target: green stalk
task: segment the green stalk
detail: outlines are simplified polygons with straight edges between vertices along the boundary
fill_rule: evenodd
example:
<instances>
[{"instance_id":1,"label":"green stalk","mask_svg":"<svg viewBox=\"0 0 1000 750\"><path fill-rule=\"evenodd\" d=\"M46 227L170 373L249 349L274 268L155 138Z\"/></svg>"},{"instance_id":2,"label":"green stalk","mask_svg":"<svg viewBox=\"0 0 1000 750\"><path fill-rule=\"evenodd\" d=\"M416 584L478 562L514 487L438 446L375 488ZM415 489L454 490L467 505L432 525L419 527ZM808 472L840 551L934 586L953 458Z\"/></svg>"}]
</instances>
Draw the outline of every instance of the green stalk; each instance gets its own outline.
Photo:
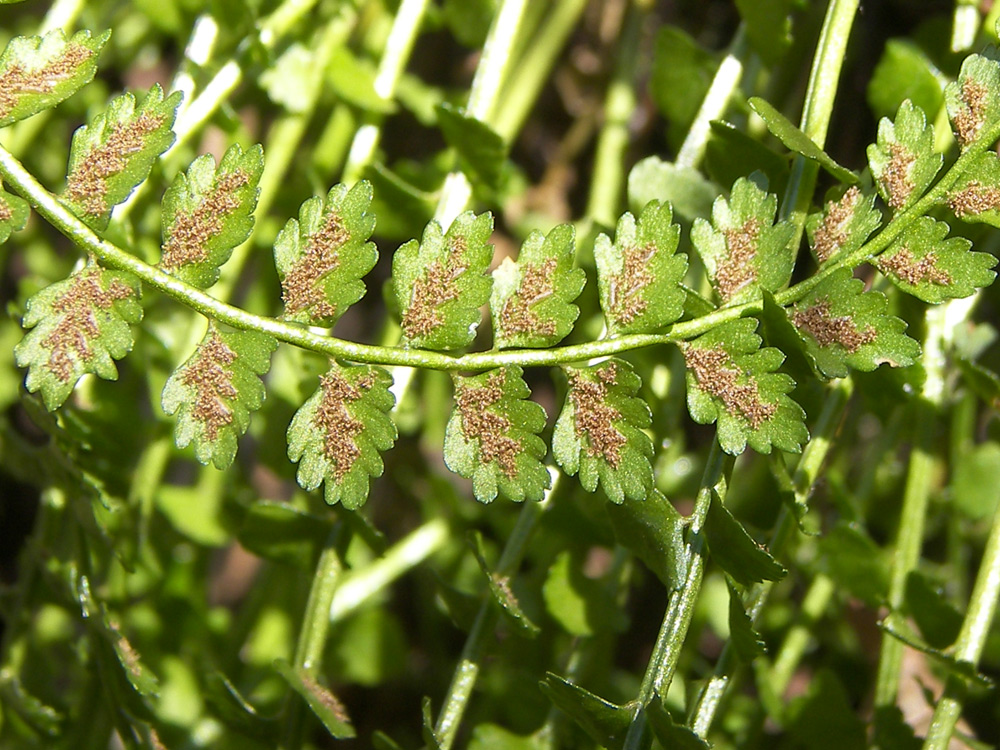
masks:
<instances>
[{"instance_id":1,"label":"green stalk","mask_svg":"<svg viewBox=\"0 0 1000 750\"><path fill-rule=\"evenodd\" d=\"M483 49L482 56L471 87L465 112L468 116L489 124L499 101L504 81L509 75L513 62L513 51L521 23L527 7L527 0L503 0L491 27ZM446 176L440 195L435 218L443 228L449 227L453 220L466 209L472 199L472 186L464 172L455 171Z\"/></svg>"},{"instance_id":2,"label":"green stalk","mask_svg":"<svg viewBox=\"0 0 1000 750\"><path fill-rule=\"evenodd\" d=\"M308 597L292 665L296 670L314 679L319 676L330 622L330 609L335 591L340 581L343 568L337 548L337 543L342 529L338 523L331 531L319 556ZM284 741L281 746L282 750L294 750L302 746L305 723L305 712L302 700L296 695L290 695L287 707Z\"/></svg>"},{"instance_id":3,"label":"green stalk","mask_svg":"<svg viewBox=\"0 0 1000 750\"><path fill-rule=\"evenodd\" d=\"M813 638L812 634L816 624L824 613L836 589L836 584L831 578L823 574L818 574L813 580L802 601L798 621L786 634L769 674L770 689L773 695L780 696L784 693L795 671Z\"/></svg>"},{"instance_id":4,"label":"green stalk","mask_svg":"<svg viewBox=\"0 0 1000 750\"><path fill-rule=\"evenodd\" d=\"M374 83L375 92L382 100L389 101L394 97L396 87L409 59L426 11L428 0L402 0L394 17ZM343 178L344 183L353 184L360 179L366 166L372 161L381 136L381 117L372 116L355 134L348 155Z\"/></svg>"},{"instance_id":5,"label":"green stalk","mask_svg":"<svg viewBox=\"0 0 1000 750\"><path fill-rule=\"evenodd\" d=\"M617 64L606 95L604 110L604 122L597 145L591 189L586 215L600 226L613 227L619 214L624 192L625 173L624 158L630 141L629 124L636 106L635 80L639 54L639 33L643 14L637 7L630 6L618 44Z\"/></svg>"},{"instance_id":6,"label":"green stalk","mask_svg":"<svg viewBox=\"0 0 1000 750\"><path fill-rule=\"evenodd\" d=\"M705 542L702 529L712 502L724 502L727 493L728 481L735 461L732 457L724 455L715 440L708 457L693 511L689 518L684 556L686 569L679 590L672 595L665 614L635 702L637 710L624 741L624 750L647 750L652 742L644 710L656 697L665 695L674 675L694 611L694 606L700 591L705 565Z\"/></svg>"},{"instance_id":7,"label":"green stalk","mask_svg":"<svg viewBox=\"0 0 1000 750\"><path fill-rule=\"evenodd\" d=\"M538 32L532 39L528 49L503 88L501 99L505 105L496 112L495 129L506 142L510 143L521 128L544 85L570 34L577 23L586 5L586 0L560 0L546 18Z\"/></svg>"},{"instance_id":8,"label":"green stalk","mask_svg":"<svg viewBox=\"0 0 1000 750\"><path fill-rule=\"evenodd\" d=\"M450 750L453 744L479 674L487 645L497 618L496 604L487 591L468 635L433 730L441 750ZM496 568L495 576L512 576L520 565L529 539L544 510L551 506L560 487L566 484L557 474L545 499L539 503L527 502L523 503L514 529L506 541Z\"/></svg>"},{"instance_id":9,"label":"green stalk","mask_svg":"<svg viewBox=\"0 0 1000 750\"><path fill-rule=\"evenodd\" d=\"M852 383L848 378L831 386L810 440L799 459L792 479L795 490L794 502L797 508L805 508L809 495L829 452L852 390ZM692 711L689 725L698 736L705 738L728 687L737 675L740 666L728 641L717 663L713 675L702 689ZM794 527L794 517L789 507L782 507L768 546L772 554L779 555ZM744 601L744 607L752 622L756 622L773 589L773 582L766 581L752 587Z\"/></svg>"},{"instance_id":10,"label":"green stalk","mask_svg":"<svg viewBox=\"0 0 1000 750\"><path fill-rule=\"evenodd\" d=\"M976 666L981 657L1000 598L1000 505L995 512L983 557L969 602L968 609L953 651L956 660ZM962 711L965 693L965 685L961 679L952 674L947 682L944 694L937 704L928 733L923 746L924 750L945 750L949 747L952 734Z\"/></svg>"},{"instance_id":11,"label":"green stalk","mask_svg":"<svg viewBox=\"0 0 1000 750\"><path fill-rule=\"evenodd\" d=\"M927 310L927 328L923 360L926 376L921 397L913 404L914 442L909 461L906 485L892 567L888 603L891 611L897 611L903 604L907 577L916 569L922 546L927 509L933 482L935 457L934 446L937 411L944 397L944 385L946 345L950 338L950 323L948 309L951 303ZM876 708L894 705L897 697L904 644L887 633L883 635L876 681L874 699Z\"/></svg>"}]
</instances>

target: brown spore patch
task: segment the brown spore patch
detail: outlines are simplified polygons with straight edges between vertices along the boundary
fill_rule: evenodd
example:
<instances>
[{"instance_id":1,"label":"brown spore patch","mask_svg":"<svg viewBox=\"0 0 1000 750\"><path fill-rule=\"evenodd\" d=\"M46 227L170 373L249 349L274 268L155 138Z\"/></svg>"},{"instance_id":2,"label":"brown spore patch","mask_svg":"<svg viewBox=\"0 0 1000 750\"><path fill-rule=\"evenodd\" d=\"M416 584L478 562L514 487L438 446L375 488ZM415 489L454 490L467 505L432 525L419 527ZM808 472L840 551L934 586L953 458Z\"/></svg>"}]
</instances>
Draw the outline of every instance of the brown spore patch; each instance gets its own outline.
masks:
<instances>
[{"instance_id":1,"label":"brown spore patch","mask_svg":"<svg viewBox=\"0 0 1000 750\"><path fill-rule=\"evenodd\" d=\"M62 81L73 76L81 65L87 61L94 54L89 48L78 44L68 44L61 55L40 68L33 70L29 70L16 63L0 73L0 117L6 116L16 107L22 97L27 94L48 94Z\"/></svg>"},{"instance_id":2,"label":"brown spore patch","mask_svg":"<svg viewBox=\"0 0 1000 750\"><path fill-rule=\"evenodd\" d=\"M890 157L889 161L879 178L888 197L887 202L891 208L898 209L904 206L912 193L914 186L910 176L910 170L917 157L906 147L901 143L894 142L889 145Z\"/></svg>"},{"instance_id":3,"label":"brown spore patch","mask_svg":"<svg viewBox=\"0 0 1000 750\"><path fill-rule=\"evenodd\" d=\"M312 695L314 695L331 714L337 719L342 722L348 723L350 719L345 707L335 695L329 690L320 684L317 680L307 673L300 671L299 676L303 683Z\"/></svg>"},{"instance_id":4,"label":"brown spore patch","mask_svg":"<svg viewBox=\"0 0 1000 750\"><path fill-rule=\"evenodd\" d=\"M225 217L237 209L242 204L234 193L249 183L250 175L241 169L220 176L213 187L194 211L178 215L162 248L161 267L169 269L174 269L190 264L204 261L207 257L206 243L222 231Z\"/></svg>"},{"instance_id":5,"label":"brown spore patch","mask_svg":"<svg viewBox=\"0 0 1000 750\"><path fill-rule=\"evenodd\" d=\"M282 281L282 293L286 311L293 314L309 308L318 317L333 317L337 309L326 299L319 282L323 277L337 268L340 262L339 251L350 238L349 232L340 216L331 210L325 217L318 231L307 236L305 251Z\"/></svg>"},{"instance_id":6,"label":"brown spore patch","mask_svg":"<svg viewBox=\"0 0 1000 750\"><path fill-rule=\"evenodd\" d=\"M99 216L109 209L106 199L107 188L106 180L124 170L128 164L128 157L142 150L147 136L162 126L165 118L161 115L144 112L133 121L115 124L110 135L104 144L97 146L81 159L75 170L69 175L66 194L69 199L81 206L86 215Z\"/></svg>"},{"instance_id":7,"label":"brown spore patch","mask_svg":"<svg viewBox=\"0 0 1000 750\"><path fill-rule=\"evenodd\" d=\"M622 270L612 277L609 284L609 301L610 313L619 325L627 325L633 321L647 309L649 303L640 292L655 280L649 270L649 263L657 249L655 244L649 243L641 247L634 246L623 249Z\"/></svg>"},{"instance_id":8,"label":"brown spore patch","mask_svg":"<svg viewBox=\"0 0 1000 750\"><path fill-rule=\"evenodd\" d=\"M204 436L209 441L216 440L221 429L232 423L233 413L227 402L237 398L238 393L232 382L231 366L238 356L224 341L218 332L214 332L207 342L200 347L196 358L185 370L181 379L184 384L192 387L195 393L195 399L192 411L192 417L202 424Z\"/></svg>"},{"instance_id":9,"label":"brown spore patch","mask_svg":"<svg viewBox=\"0 0 1000 750\"><path fill-rule=\"evenodd\" d=\"M458 280L466 270L466 266L455 263L455 258L451 257L448 262L434 261L427 268L423 276L417 279L413 286L410 303L401 321L404 334L411 339L427 335L444 323L439 310L440 306L459 297Z\"/></svg>"},{"instance_id":10,"label":"brown spore patch","mask_svg":"<svg viewBox=\"0 0 1000 750\"><path fill-rule=\"evenodd\" d=\"M95 310L109 310L114 302L134 296L134 290L119 279L113 277L106 290L101 284L101 271L96 268L79 273L66 292L53 303L53 310L63 316L42 342L42 346L50 350L51 354L46 366L58 379L65 383L71 381L77 361L90 359L93 355L91 341L99 336L100 331L98 321L95 314Z\"/></svg>"},{"instance_id":11,"label":"brown spore patch","mask_svg":"<svg viewBox=\"0 0 1000 750\"><path fill-rule=\"evenodd\" d=\"M621 449L627 442L626 437L615 427L614 422L621 418L620 412L606 403L608 388L617 381L617 366L612 364L597 370L597 381L590 380L580 371L569 371L570 395L575 411L575 431L578 437L586 438L588 455L602 458L613 468L617 468L621 461Z\"/></svg>"},{"instance_id":12,"label":"brown spore patch","mask_svg":"<svg viewBox=\"0 0 1000 750\"><path fill-rule=\"evenodd\" d=\"M792 321L795 326L811 335L821 347L827 347L835 343L841 345L850 353L856 352L861 346L875 342L876 332L870 325L860 331L850 316L832 316L830 312L831 305L828 300L821 300L812 305L798 309L793 313Z\"/></svg>"},{"instance_id":13,"label":"brown spore patch","mask_svg":"<svg viewBox=\"0 0 1000 750\"><path fill-rule=\"evenodd\" d=\"M851 186L838 201L830 201L827 205L827 210L822 222L817 228L813 237L813 249L820 263L824 262L838 253L844 246L849 238L847 231L848 226L855 213L860 195L860 190L855 186Z\"/></svg>"},{"instance_id":14,"label":"brown spore patch","mask_svg":"<svg viewBox=\"0 0 1000 750\"><path fill-rule=\"evenodd\" d=\"M708 394L721 400L727 412L733 416L743 418L752 428L757 429L777 412L777 404L762 402L757 384L752 379L745 383L739 383L742 373L733 367L729 354L722 347L703 348L688 346L683 350L687 368L694 374L700 388Z\"/></svg>"},{"instance_id":15,"label":"brown spore patch","mask_svg":"<svg viewBox=\"0 0 1000 750\"><path fill-rule=\"evenodd\" d=\"M496 463L505 476L512 479L518 475L516 459L523 451L522 445L516 440L506 435L511 428L510 420L504 415L494 412L489 408L501 400L507 371L500 370L489 374L484 386L462 386L456 389L455 398L461 421L463 434L468 438L478 439L480 447L480 458L483 463Z\"/></svg>"},{"instance_id":16,"label":"brown spore patch","mask_svg":"<svg viewBox=\"0 0 1000 750\"><path fill-rule=\"evenodd\" d=\"M961 100L965 106L955 115L954 122L957 139L963 148L976 140L984 122L989 93L988 89L981 83L971 78L966 78L962 84Z\"/></svg>"},{"instance_id":17,"label":"brown spore patch","mask_svg":"<svg viewBox=\"0 0 1000 750\"><path fill-rule=\"evenodd\" d=\"M738 227L725 230L724 235L728 253L723 262L719 263L716 272L716 281L721 297L725 300L729 300L742 288L757 279L757 269L753 261L756 255L757 244L761 229L761 221L755 217L750 217Z\"/></svg>"},{"instance_id":18,"label":"brown spore patch","mask_svg":"<svg viewBox=\"0 0 1000 750\"><path fill-rule=\"evenodd\" d=\"M931 252L917 260L912 252L906 246L891 255L879 257L878 267L884 272L889 272L901 280L912 285L916 285L925 281L940 285L948 285L953 280L948 272L936 266L936 256Z\"/></svg>"},{"instance_id":19,"label":"brown spore patch","mask_svg":"<svg viewBox=\"0 0 1000 750\"><path fill-rule=\"evenodd\" d=\"M355 384L351 383L343 374L334 370L323 375L321 379L322 394L319 406L313 418L313 424L323 432L323 454L333 466L335 480L339 482L351 469L361 453L354 439L364 430L364 423L352 416L347 408L349 404L358 400L375 384L374 375L368 373Z\"/></svg>"},{"instance_id":20,"label":"brown spore patch","mask_svg":"<svg viewBox=\"0 0 1000 750\"><path fill-rule=\"evenodd\" d=\"M0 221L10 221L13 217L13 212L8 203L0 197Z\"/></svg>"},{"instance_id":21,"label":"brown spore patch","mask_svg":"<svg viewBox=\"0 0 1000 750\"><path fill-rule=\"evenodd\" d=\"M500 327L506 335L524 334L553 335L556 331L555 320L541 320L532 308L536 304L554 293L553 277L557 266L557 258L549 258L539 264L530 264L525 267L519 287L516 292L506 300L500 314Z\"/></svg>"},{"instance_id":22,"label":"brown spore patch","mask_svg":"<svg viewBox=\"0 0 1000 750\"><path fill-rule=\"evenodd\" d=\"M972 180L963 189L952 194L949 199L949 205L957 216L977 215L990 210L1000 210L1000 191L997 187L984 185L978 181Z\"/></svg>"}]
</instances>

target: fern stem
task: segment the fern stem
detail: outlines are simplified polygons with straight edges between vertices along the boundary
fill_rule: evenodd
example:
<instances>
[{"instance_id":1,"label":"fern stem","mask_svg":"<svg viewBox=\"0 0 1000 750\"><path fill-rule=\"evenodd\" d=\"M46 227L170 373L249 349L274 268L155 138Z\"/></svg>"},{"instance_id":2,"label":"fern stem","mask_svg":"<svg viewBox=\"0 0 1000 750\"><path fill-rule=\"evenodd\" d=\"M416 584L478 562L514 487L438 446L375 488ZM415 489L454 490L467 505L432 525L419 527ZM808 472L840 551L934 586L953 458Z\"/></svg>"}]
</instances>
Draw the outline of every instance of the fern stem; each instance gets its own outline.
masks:
<instances>
[{"instance_id":1,"label":"fern stem","mask_svg":"<svg viewBox=\"0 0 1000 750\"><path fill-rule=\"evenodd\" d=\"M748 53L748 46L746 40L745 24L741 23L730 45L727 53L716 72L708 90L677 154L675 161L675 165L693 168L697 167L704 155L711 132L710 122L723 117L733 94L736 90L744 71L744 58Z\"/></svg>"},{"instance_id":2,"label":"fern stem","mask_svg":"<svg viewBox=\"0 0 1000 750\"><path fill-rule=\"evenodd\" d=\"M831 386L809 442L798 460L793 476L795 507L805 509L809 495L829 452L853 388L851 379L844 379ZM735 661L731 642L727 642L717 662L713 675L702 689L694 708L690 713L690 726L698 736L705 738L726 691L738 673L739 663ZM781 508L768 548L776 557L784 547L793 528L794 513L786 506ZM773 582L766 581L752 587L744 600L744 606L752 622L756 622L773 589Z\"/></svg>"},{"instance_id":3,"label":"fern stem","mask_svg":"<svg viewBox=\"0 0 1000 750\"><path fill-rule=\"evenodd\" d=\"M298 671L314 679L319 675L330 622L330 607L343 570L337 543L343 527L337 523L329 534L319 555L305 609L294 656L293 667ZM290 750L301 747L305 721L305 712L302 700L298 695L290 694L287 709L285 731L285 741L282 745L282 750Z\"/></svg>"},{"instance_id":4,"label":"fern stem","mask_svg":"<svg viewBox=\"0 0 1000 750\"><path fill-rule=\"evenodd\" d=\"M613 227L619 214L624 192L625 172L624 162L629 143L629 124L636 107L635 79L639 53L639 33L644 11L630 4L618 42L617 64L606 94L604 110L604 124L599 135L594 163L594 171L586 215L600 226Z\"/></svg>"},{"instance_id":5,"label":"fern stem","mask_svg":"<svg viewBox=\"0 0 1000 750\"><path fill-rule=\"evenodd\" d=\"M497 111L495 118L495 129L507 143L511 142L522 126L544 85L570 34L577 23L586 5L586 0L560 0L548 15L519 63L504 86L501 98L505 105Z\"/></svg>"},{"instance_id":6,"label":"fern stem","mask_svg":"<svg viewBox=\"0 0 1000 750\"><path fill-rule=\"evenodd\" d=\"M1000 506L995 512L980 567L969 602L968 609L953 651L955 658L960 662L976 665L981 657L1000 599ZM945 690L935 709L930 728L923 746L924 750L944 750L949 746L952 734L962 710L965 693L965 683L953 674L948 680Z\"/></svg>"},{"instance_id":7,"label":"fern stem","mask_svg":"<svg viewBox=\"0 0 1000 750\"><path fill-rule=\"evenodd\" d=\"M483 49L482 57L471 86L465 113L469 116L489 124L499 101L503 84L513 62L513 51L520 25L528 4L526 0L503 0L495 17ZM446 229L459 214L467 208L472 197L472 187L467 175L457 171L448 174L442 188L434 218Z\"/></svg>"},{"instance_id":8,"label":"fern stem","mask_svg":"<svg viewBox=\"0 0 1000 750\"><path fill-rule=\"evenodd\" d=\"M428 0L402 0L394 18L374 82L375 93L384 101L391 101L395 93L396 87L409 59L427 8ZM350 185L361 179L365 167L372 161L381 136L381 117L372 115L355 133L348 155L343 180Z\"/></svg>"},{"instance_id":9,"label":"fern stem","mask_svg":"<svg viewBox=\"0 0 1000 750\"><path fill-rule=\"evenodd\" d=\"M702 530L711 502L724 502L734 459L722 453L718 441L714 441L708 457L693 511L689 518L684 555L685 571L678 590L671 597L651 656L635 702L638 708L624 740L624 750L645 750L651 746L651 736L646 723L645 709L656 698L665 695L674 675L693 614L695 603L700 592L705 565L705 542Z\"/></svg>"},{"instance_id":10,"label":"fern stem","mask_svg":"<svg viewBox=\"0 0 1000 750\"><path fill-rule=\"evenodd\" d=\"M915 570L920 558L927 512L934 476L935 452L934 448L937 411L943 400L946 351L950 338L951 321L947 311L952 302L928 310L923 362L926 374L921 396L913 405L914 443L910 456L901 517L893 559L888 602L891 613L903 606L907 577ZM877 673L874 700L877 708L895 705L898 691L904 643L884 632Z\"/></svg>"}]
</instances>

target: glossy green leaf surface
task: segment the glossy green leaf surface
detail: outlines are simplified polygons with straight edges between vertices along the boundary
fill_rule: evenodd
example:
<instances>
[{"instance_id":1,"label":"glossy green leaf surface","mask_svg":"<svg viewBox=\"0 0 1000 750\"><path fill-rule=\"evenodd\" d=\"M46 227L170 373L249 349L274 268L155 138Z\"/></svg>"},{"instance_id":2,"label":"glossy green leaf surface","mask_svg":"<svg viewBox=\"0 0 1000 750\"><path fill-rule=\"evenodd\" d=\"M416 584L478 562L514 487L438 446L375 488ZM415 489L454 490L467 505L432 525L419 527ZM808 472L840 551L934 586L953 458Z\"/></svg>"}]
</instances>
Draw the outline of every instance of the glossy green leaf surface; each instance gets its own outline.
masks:
<instances>
[{"instance_id":1,"label":"glossy green leaf surface","mask_svg":"<svg viewBox=\"0 0 1000 750\"><path fill-rule=\"evenodd\" d=\"M102 269L92 261L67 279L48 286L28 300L22 326L30 330L14 350L17 365L28 370L26 385L29 392L41 391L46 407L51 410L62 405L82 375L91 373L108 380L117 379L118 373L113 360L123 358L133 347L132 325L142 320L142 309L138 301L139 289L135 279L126 273Z\"/></svg>"},{"instance_id":2,"label":"glossy green leaf surface","mask_svg":"<svg viewBox=\"0 0 1000 750\"><path fill-rule=\"evenodd\" d=\"M870 168L880 195L887 205L895 211L900 211L910 206L925 193L940 169L943 161L942 155L934 150L934 130L922 110L906 100L900 106L894 119L883 118L879 121L877 141L868 147L867 152Z\"/></svg>"},{"instance_id":3,"label":"glossy green leaf surface","mask_svg":"<svg viewBox=\"0 0 1000 750\"><path fill-rule=\"evenodd\" d=\"M592 493L600 483L612 502L621 503L626 498L642 500L652 487L652 470L650 462L653 452L652 442L643 431L651 422L649 407L636 396L641 382L630 365L620 359L611 359L590 367L566 369L569 387L563 409L554 429L552 443L555 460L568 475L577 475L584 488Z\"/></svg>"},{"instance_id":4,"label":"glossy green leaf surface","mask_svg":"<svg viewBox=\"0 0 1000 750\"><path fill-rule=\"evenodd\" d=\"M72 142L66 188L63 198L72 211L92 227L103 229L108 225L112 208L126 199L137 185L146 179L156 159L173 144L175 138L172 127L181 98L180 91L165 97L159 85L154 85L140 103L132 93L122 94L111 101L107 109L75 132Z\"/></svg>"},{"instance_id":5,"label":"glossy green leaf surface","mask_svg":"<svg viewBox=\"0 0 1000 750\"><path fill-rule=\"evenodd\" d=\"M586 282L586 273L581 269L575 268L574 231L571 225L558 225L545 236L536 231L530 234L521 247L516 261L506 258L493 273L493 287L490 300L495 346L500 349L515 347L537 348L553 346L570 333L579 314L579 308L572 302L578 297Z\"/></svg>"},{"instance_id":6,"label":"glossy green leaf surface","mask_svg":"<svg viewBox=\"0 0 1000 750\"><path fill-rule=\"evenodd\" d=\"M875 370L882 362L898 367L910 366L920 355L920 345L904 333L907 324L898 318L888 314L888 301L882 293L874 291L864 292L864 281L853 278L849 270L840 268L789 309L789 317L804 342L807 353L817 370L825 377L846 377L849 368L865 371Z\"/></svg>"},{"instance_id":7,"label":"glossy green leaf surface","mask_svg":"<svg viewBox=\"0 0 1000 750\"><path fill-rule=\"evenodd\" d=\"M207 154L197 158L185 172L179 174L165 194L162 203L163 244L161 250L160 266L188 283L201 288L209 287L218 279L219 269L229 258L233 249L248 238L253 226L253 215L259 191L257 187L264 166L262 149L259 145L244 152L237 143L228 149L217 168L214 158Z\"/></svg>"},{"instance_id":8,"label":"glossy green leaf surface","mask_svg":"<svg viewBox=\"0 0 1000 750\"><path fill-rule=\"evenodd\" d=\"M808 438L802 409L787 395L796 385L790 376L775 372L785 357L775 348L760 348L761 338L754 332L758 323L752 319L741 319L720 326L696 339L685 347L684 355L687 366L687 389L689 410L694 421L704 424L718 422L717 437L724 451L733 455L741 453L747 445L761 453L770 453L773 447L797 453Z\"/></svg>"},{"instance_id":9,"label":"glossy green leaf surface","mask_svg":"<svg viewBox=\"0 0 1000 750\"><path fill-rule=\"evenodd\" d=\"M486 274L492 255L492 247L488 242L492 229L492 217L488 214L477 215L467 212L457 217L445 233L435 220L428 224L420 242L414 240L397 249L393 259L393 289L402 314L401 323L406 343L415 347L445 350L466 347L475 336L481 318L480 309L489 299L493 280Z\"/></svg>"},{"instance_id":10,"label":"glossy green leaf surface","mask_svg":"<svg viewBox=\"0 0 1000 750\"><path fill-rule=\"evenodd\" d=\"M0 56L0 128L55 106L72 95L93 79L97 68L97 57L110 36L110 30L93 37L89 31L79 31L68 40L61 29L55 29L42 36L14 37Z\"/></svg>"},{"instance_id":11,"label":"glossy green leaf surface","mask_svg":"<svg viewBox=\"0 0 1000 750\"><path fill-rule=\"evenodd\" d=\"M274 250L275 261L282 287L285 318L310 325L331 326L349 307L364 296L366 288L361 279L376 265L378 254L375 244L369 241L375 227L375 217L371 210L372 188L370 183L363 181L351 187L341 184L331 189L325 198L313 197L302 203L298 220L291 218L275 239Z\"/></svg>"},{"instance_id":12,"label":"glossy green leaf surface","mask_svg":"<svg viewBox=\"0 0 1000 750\"><path fill-rule=\"evenodd\" d=\"M545 413L541 406L529 400L530 392L522 377L522 369L516 366L509 366L479 375L467 377L454 376L455 407L447 426L444 444L444 460L448 467L459 475L472 479L474 495L482 502L490 502L500 493L514 500L541 500L550 480L548 470L541 462L547 452L546 445L538 435L546 426Z\"/></svg>"},{"instance_id":13,"label":"glossy green leaf surface","mask_svg":"<svg viewBox=\"0 0 1000 750\"><path fill-rule=\"evenodd\" d=\"M369 491L369 477L382 476L383 464L380 453L391 448L397 437L396 428L388 414L395 401L389 389L393 379L383 368L368 366L344 366L333 363L327 373L321 377L320 386L295 414L288 429L288 455L291 460L298 463L297 480L304 489L311 491L323 483L326 502L332 504L340 503L351 510L365 504Z\"/></svg>"},{"instance_id":14,"label":"glossy green leaf surface","mask_svg":"<svg viewBox=\"0 0 1000 750\"><path fill-rule=\"evenodd\" d=\"M742 178L734 184L730 199L718 197L713 204L711 224L701 219L696 220L691 231L691 240L701 257L714 288L724 304L733 304L755 298L759 287L774 292L789 282L795 256L789 244L794 233L793 226L784 220L775 224L778 200L749 179Z\"/></svg>"},{"instance_id":15,"label":"glossy green leaf surface","mask_svg":"<svg viewBox=\"0 0 1000 750\"><path fill-rule=\"evenodd\" d=\"M611 335L650 332L677 320L683 311L685 293L680 285L687 268L687 256L676 253L681 228L673 223L671 206L653 201L643 209L637 220L627 211L619 220L613 244L608 235L598 235L594 249L597 264L601 304Z\"/></svg>"},{"instance_id":16,"label":"glossy green leaf surface","mask_svg":"<svg viewBox=\"0 0 1000 750\"><path fill-rule=\"evenodd\" d=\"M211 463L221 470L230 466L235 458L238 439L248 428L251 414L263 404L266 392L260 378L269 369L271 355L278 344L271 336L252 331L222 331L212 326L191 357L172 374L164 387L161 401L164 412L176 416L175 440L179 448L194 444L196 458L203 464Z\"/></svg>"}]
</instances>

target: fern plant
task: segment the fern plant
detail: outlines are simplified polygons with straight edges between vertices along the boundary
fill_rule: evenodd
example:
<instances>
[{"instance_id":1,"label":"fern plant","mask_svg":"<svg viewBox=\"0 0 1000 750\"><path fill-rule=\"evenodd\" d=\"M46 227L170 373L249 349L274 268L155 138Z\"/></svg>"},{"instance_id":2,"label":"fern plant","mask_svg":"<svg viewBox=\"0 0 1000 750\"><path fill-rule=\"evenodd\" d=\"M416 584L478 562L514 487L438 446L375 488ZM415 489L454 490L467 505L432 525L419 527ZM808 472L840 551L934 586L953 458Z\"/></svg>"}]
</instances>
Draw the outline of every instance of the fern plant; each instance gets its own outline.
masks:
<instances>
[{"instance_id":1,"label":"fern plant","mask_svg":"<svg viewBox=\"0 0 1000 750\"><path fill-rule=\"evenodd\" d=\"M210 8L197 19L177 91L124 92L89 110L72 137L66 171L30 162L31 123L86 95L115 34L53 30L12 38L0 59L0 124L13 133L0 150L0 240L26 231L30 253L60 232L80 254L63 279L27 275L11 308L25 332L13 350L24 388L7 387L47 440L32 448L7 424L6 469L44 488L43 513L5 620L2 736L25 747L60 738L76 747L105 746L112 731L125 746L302 746L308 735L347 739L359 731L348 716L365 711L349 685L382 683L389 647L370 638L403 638L375 599L392 579L439 552L438 579L419 582L427 635L443 627L433 599L468 633L449 686L423 700L423 723L363 728L376 746L507 747L757 746L771 720L789 746L824 747L823 727L838 727L838 746L946 747L973 692L1000 592L1000 519L971 535L984 547L978 567L947 561L969 579L944 595L919 563L940 466L934 429L957 386L948 492L965 504L977 492L958 483L1000 469L992 439L975 448L968 464L978 397L995 405L1000 383L959 329L995 275L992 237L974 225L1000 226L1000 60L992 47L966 56L929 111L905 97L880 121L862 169L847 170L823 150L857 0L831 0L822 21L800 128L764 97L790 48L782 18L810 19L820 10L785 2L737 3L742 21L734 44L717 69L677 28L659 34L652 85L678 61L713 72L673 163L648 156L628 175L629 211L618 206L646 2L626 8L585 221L513 229L501 211L521 178L506 154L541 80L585 6L575 0L536 8L521 0L474 4L404 0L392 14L378 3L331 2L314 37L304 8L289 2L230 33L249 35L201 86L205 33L221 33ZM782 701L810 631L793 613L796 601L815 622L838 594L884 612L870 686L818 667L803 696ZM236 613L216 607L183 619L193 634L167 637L168 620L142 602L188 606L213 548L234 541L275 565ZM191 139L224 103L242 72L281 49L260 76L260 87L284 110L263 147L238 136L219 158L192 154ZM423 24L443 23L483 52L462 107L401 76ZM640 676L604 668L605 698L596 692L638 561L653 574L663 619ZM381 122L402 102L436 127L448 148L422 175L376 161ZM279 218L284 174L328 85L339 97L316 151L338 146L340 157L313 168L314 194ZM497 627L544 666L500 679L467 736L462 725ZM900 713L903 646L927 658L942 687L929 728L918 732ZM72 672L73 699L31 673L48 637L97 671ZM438 514L389 547L368 507L392 517L416 497ZM855 386L880 415L874 452L855 476L847 430L868 431ZM391 25L377 72L350 44L369 13ZM377 344L333 334L335 324L387 312ZM862 497L880 482L905 495L889 524ZM585 576L581 551L612 550L597 579ZM722 636L714 663L696 655L696 632ZM696 169L711 149L748 169ZM908 458L892 458L904 418L914 421ZM833 508L817 511L813 495L827 471ZM729 688L752 662L755 699ZM769 548L758 543L747 515L773 527ZM755 115L756 140L722 121ZM503 545L497 561L482 527L494 526ZM520 249L501 252L499 238L521 233ZM462 590L485 575L479 604ZM547 717L529 704L544 693L553 708ZM512 527L507 520L506 500L523 504ZM408 239L387 256L382 216L386 235ZM809 587L804 595L782 587L787 576ZM471 550L451 539L464 526ZM853 710L871 694L874 710ZM183 661L190 648L205 668Z\"/></svg>"}]
</instances>

